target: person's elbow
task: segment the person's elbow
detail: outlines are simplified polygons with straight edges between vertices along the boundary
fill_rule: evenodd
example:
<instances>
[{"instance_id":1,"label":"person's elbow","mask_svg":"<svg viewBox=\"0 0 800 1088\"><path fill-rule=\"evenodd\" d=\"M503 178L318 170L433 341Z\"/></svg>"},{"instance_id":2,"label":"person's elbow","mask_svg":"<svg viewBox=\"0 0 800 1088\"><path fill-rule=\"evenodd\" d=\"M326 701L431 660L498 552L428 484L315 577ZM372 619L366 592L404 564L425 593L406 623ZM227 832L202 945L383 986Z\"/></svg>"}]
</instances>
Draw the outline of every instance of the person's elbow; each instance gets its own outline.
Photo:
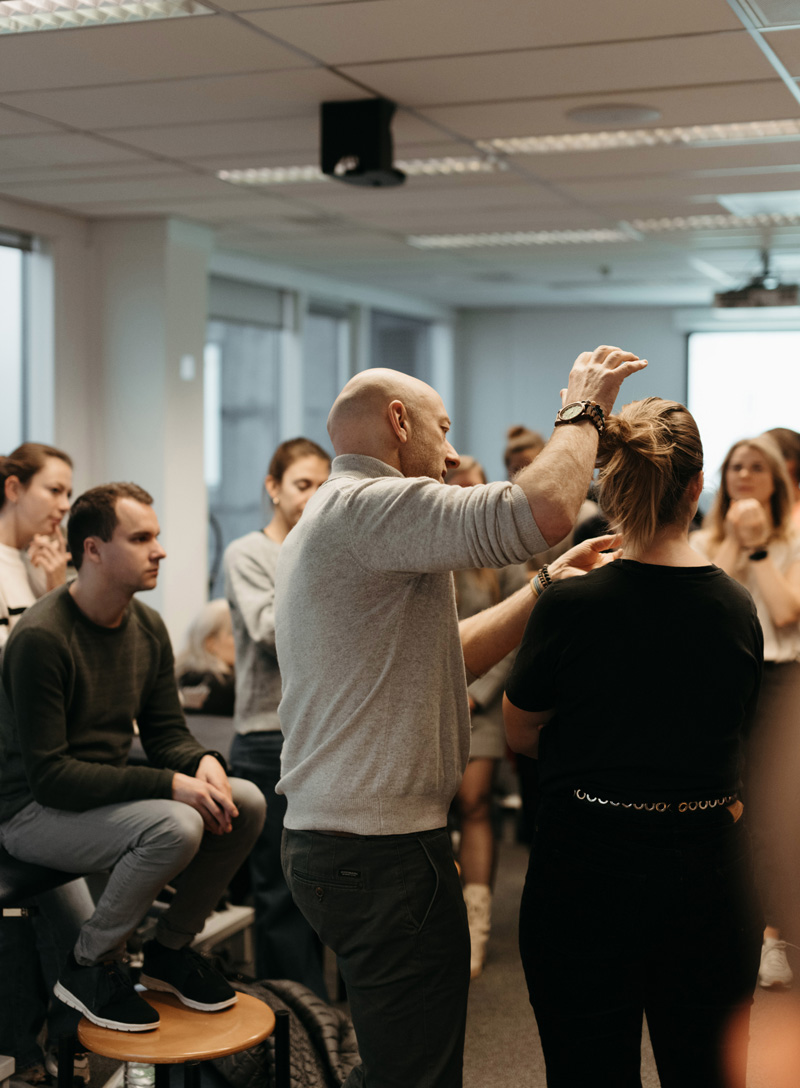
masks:
<instances>
[{"instance_id":1,"label":"person's elbow","mask_svg":"<svg viewBox=\"0 0 800 1088\"><path fill-rule=\"evenodd\" d=\"M577 515L577 511L567 510L561 503L548 503L537 507L533 511L537 527L549 548L562 542L572 531Z\"/></svg>"}]
</instances>

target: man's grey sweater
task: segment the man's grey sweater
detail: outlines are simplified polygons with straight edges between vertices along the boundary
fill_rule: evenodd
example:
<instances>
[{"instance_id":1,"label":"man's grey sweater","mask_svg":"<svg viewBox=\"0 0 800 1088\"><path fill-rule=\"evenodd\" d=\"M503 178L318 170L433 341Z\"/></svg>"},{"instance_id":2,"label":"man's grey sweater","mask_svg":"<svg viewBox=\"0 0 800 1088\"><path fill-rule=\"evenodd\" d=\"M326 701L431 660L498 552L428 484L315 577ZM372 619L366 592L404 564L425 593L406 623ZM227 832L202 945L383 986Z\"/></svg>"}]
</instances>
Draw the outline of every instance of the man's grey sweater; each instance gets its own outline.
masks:
<instances>
[{"instance_id":1,"label":"man's grey sweater","mask_svg":"<svg viewBox=\"0 0 800 1088\"><path fill-rule=\"evenodd\" d=\"M277 709L281 696L281 679L275 649L275 622L274 611L275 573L281 546L262 531L253 531L231 542L224 555L225 590L231 613L236 655L235 727L238 733L281 730Z\"/></svg>"},{"instance_id":2,"label":"man's grey sweater","mask_svg":"<svg viewBox=\"0 0 800 1088\"><path fill-rule=\"evenodd\" d=\"M302 518L282 546L276 581L276 633L283 688L280 716L285 739L278 792L287 795L286 827L300 830L341 831L366 835L402 834L442 827L468 758L470 731L465 669L459 635L452 570L518 564L545 546L522 489L505 482L470 488L447 487L427 477L406 478L387 464L369 457L348 455L335 458L330 478L309 501Z\"/></svg>"}]
</instances>

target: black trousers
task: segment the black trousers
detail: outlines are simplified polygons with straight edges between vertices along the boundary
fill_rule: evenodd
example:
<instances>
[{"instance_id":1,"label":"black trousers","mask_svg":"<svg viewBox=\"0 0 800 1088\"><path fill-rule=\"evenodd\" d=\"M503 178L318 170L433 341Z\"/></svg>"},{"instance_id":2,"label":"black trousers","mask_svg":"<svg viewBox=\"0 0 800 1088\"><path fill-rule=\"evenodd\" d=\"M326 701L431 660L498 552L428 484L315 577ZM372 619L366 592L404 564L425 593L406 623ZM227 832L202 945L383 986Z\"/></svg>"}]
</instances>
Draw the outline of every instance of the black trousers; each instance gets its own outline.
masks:
<instances>
[{"instance_id":1,"label":"black trousers","mask_svg":"<svg viewBox=\"0 0 800 1088\"><path fill-rule=\"evenodd\" d=\"M464 901L448 834L444 828L407 835L344 837L284 829L283 870L298 905L323 942L336 953L346 988L362 1061L346 1081L346 1088L461 1088L463 1053L469 981L469 938Z\"/></svg>"},{"instance_id":2,"label":"black trousers","mask_svg":"<svg viewBox=\"0 0 800 1088\"><path fill-rule=\"evenodd\" d=\"M521 906L520 949L530 997L541 1036L549 1087L640 1088L641 1021L645 1013L662 1088L744 1088L744 1069L725 1080L720 1052L726 1028L736 1011L751 1004L759 966L762 920L756 905L747 829L724 808L695 813L640 813L576 801L570 797L542 802Z\"/></svg>"}]
</instances>

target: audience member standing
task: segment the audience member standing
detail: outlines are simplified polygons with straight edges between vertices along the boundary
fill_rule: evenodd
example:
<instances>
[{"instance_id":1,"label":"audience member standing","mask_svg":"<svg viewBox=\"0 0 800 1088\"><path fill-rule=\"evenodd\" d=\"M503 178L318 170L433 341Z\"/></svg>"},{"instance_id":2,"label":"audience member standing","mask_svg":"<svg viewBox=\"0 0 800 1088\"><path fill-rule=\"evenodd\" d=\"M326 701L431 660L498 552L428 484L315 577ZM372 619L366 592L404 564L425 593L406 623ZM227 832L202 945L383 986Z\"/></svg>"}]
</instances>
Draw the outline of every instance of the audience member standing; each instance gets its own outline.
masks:
<instances>
[{"instance_id":1,"label":"audience member standing","mask_svg":"<svg viewBox=\"0 0 800 1088\"><path fill-rule=\"evenodd\" d=\"M767 435L737 442L726 455L721 471L721 486L703 528L691 536L693 546L747 588L753 597L764 634L765 667L756 725L748 755L756 771L761 752L761 735L771 722L775 706L783 701L785 692L794 690L800 679L800 537L792 525L791 484L778 448ZM768 863L758 869L767 925L764 933L759 982L764 988L787 988L793 980L780 930L780 921L773 894L776 877ZM757 839L757 863L769 858L770 851L762 850ZM758 828L759 837L771 832L761 823Z\"/></svg>"},{"instance_id":2,"label":"audience member standing","mask_svg":"<svg viewBox=\"0 0 800 1088\"><path fill-rule=\"evenodd\" d=\"M470 933L471 977L477 977L482 972L491 925L491 907L496 851L491 812L493 782L497 765L506 753L502 714L502 691L512 663L512 655L509 655L469 686L471 736L469 760L454 802L459 817L460 839L458 853ZM505 599L528 582L524 564L495 569L490 568L459 570L454 573L458 616L461 621ZM482 466L473 457L462 457L460 465L447 473L447 484L469 487L488 483Z\"/></svg>"},{"instance_id":3,"label":"audience member standing","mask_svg":"<svg viewBox=\"0 0 800 1088\"><path fill-rule=\"evenodd\" d=\"M267 821L249 859L255 907L256 972L260 978L287 979L303 983L327 1001L319 940L292 900L281 866L280 851L286 800L274 790L280 777L283 737L277 709L281 698L281 680L275 649L275 573L281 545L300 518L307 502L329 475L331 458L319 445L302 437L281 443L273 455L264 484L275 512L266 527L233 541L226 550L224 562L226 592L232 616L236 653L235 736L231 751L231 762L234 773L257 784L267 799Z\"/></svg>"},{"instance_id":4,"label":"audience member standing","mask_svg":"<svg viewBox=\"0 0 800 1088\"><path fill-rule=\"evenodd\" d=\"M745 1059L727 1081L722 1070L721 1042L732 1013L751 1002L758 966L760 935L739 792L742 739L756 706L762 665L762 637L752 600L733 579L704 560L689 544L688 531L703 485L701 442L692 416L676 402L651 398L628 405L609 421L599 449L601 503L624 541L623 557L586 577L546 588L530 619L506 690L506 728L511 747L539 757L542 798L520 914L520 951L545 1056L548 1088L613 1088L639 1084L642 1018L645 1013L662 1088L745 1088Z\"/></svg>"},{"instance_id":5,"label":"audience member standing","mask_svg":"<svg viewBox=\"0 0 800 1088\"><path fill-rule=\"evenodd\" d=\"M765 436L773 439L779 448L785 464L789 478L791 487L792 521L795 527L800 531L800 433L791 429L779 427L765 431Z\"/></svg>"},{"instance_id":6,"label":"audience member standing","mask_svg":"<svg viewBox=\"0 0 800 1088\"><path fill-rule=\"evenodd\" d=\"M81 926L95 909L83 878L37 897L38 912L32 920L22 920L12 925L0 925L0 1052L15 1057L17 1079L34 1085L43 1083L47 1076L46 1061L53 1069L60 1034L74 1032L78 1016L50 997L63 960L74 944ZM0 659L10 632L27 608L45 593L65 582L68 555L60 525L68 510L72 487L72 462L67 454L48 445L27 442L0 460ZM83 1081L89 1081L88 1059L82 1055L75 1063L76 1075ZM47 1054L43 1052L37 1037L46 1018L47 1022Z\"/></svg>"}]
</instances>

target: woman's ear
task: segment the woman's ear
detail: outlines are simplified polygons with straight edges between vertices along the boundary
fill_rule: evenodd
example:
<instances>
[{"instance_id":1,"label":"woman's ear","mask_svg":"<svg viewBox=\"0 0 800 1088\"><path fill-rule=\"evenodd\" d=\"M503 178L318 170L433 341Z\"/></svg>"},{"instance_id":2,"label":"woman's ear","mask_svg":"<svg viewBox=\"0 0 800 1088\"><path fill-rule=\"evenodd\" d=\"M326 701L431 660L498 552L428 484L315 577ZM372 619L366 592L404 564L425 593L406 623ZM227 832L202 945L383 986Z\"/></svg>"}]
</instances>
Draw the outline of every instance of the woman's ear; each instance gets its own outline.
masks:
<instances>
[{"instance_id":1,"label":"woman's ear","mask_svg":"<svg viewBox=\"0 0 800 1088\"><path fill-rule=\"evenodd\" d=\"M265 488L274 505L275 504L280 492L281 485L275 478L270 475L267 475L264 482Z\"/></svg>"},{"instance_id":2,"label":"woman's ear","mask_svg":"<svg viewBox=\"0 0 800 1088\"><path fill-rule=\"evenodd\" d=\"M698 502L703 490L704 484L704 473L701 469L694 478L690 481L688 489L689 497L692 503Z\"/></svg>"},{"instance_id":3,"label":"woman's ear","mask_svg":"<svg viewBox=\"0 0 800 1088\"><path fill-rule=\"evenodd\" d=\"M9 475L4 482L4 490L5 500L13 503L18 501L24 489L19 479L16 475Z\"/></svg>"}]
</instances>

